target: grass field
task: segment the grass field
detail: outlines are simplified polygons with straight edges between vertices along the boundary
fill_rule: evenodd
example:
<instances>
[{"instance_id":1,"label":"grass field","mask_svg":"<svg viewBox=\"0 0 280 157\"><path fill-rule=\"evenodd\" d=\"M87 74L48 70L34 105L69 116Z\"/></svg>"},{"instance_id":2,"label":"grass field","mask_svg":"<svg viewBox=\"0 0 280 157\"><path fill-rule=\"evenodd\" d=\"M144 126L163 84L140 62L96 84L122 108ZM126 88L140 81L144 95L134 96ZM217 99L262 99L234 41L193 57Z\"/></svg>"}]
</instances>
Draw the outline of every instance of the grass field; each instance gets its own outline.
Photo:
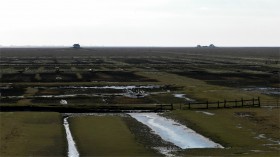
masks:
<instances>
[{"instance_id":1,"label":"grass field","mask_svg":"<svg viewBox=\"0 0 280 157\"><path fill-rule=\"evenodd\" d=\"M65 156L67 148L66 146L65 131L62 124L62 119L59 113L49 113L27 112L0 112L0 134L1 139L0 144L0 156L56 156Z\"/></svg>"},{"instance_id":2,"label":"grass field","mask_svg":"<svg viewBox=\"0 0 280 157\"><path fill-rule=\"evenodd\" d=\"M154 108L156 104L173 104L175 110L164 114L175 119L226 147L225 149L197 149L181 150L176 153L181 156L203 156L207 155L220 156L278 156L280 151L275 141L280 141L279 132L279 107L280 70L280 51L279 47L263 48L113 48L89 47L80 49L64 48L0 48L0 107L11 107L23 109L30 108L44 108L47 112L0 112L1 128L1 156L15 155L26 156L65 156L67 152L67 145L61 117L59 113L49 113L49 109L62 108L59 112L82 109L98 109L104 107L117 111L139 107ZM165 143L157 136L151 134L149 129L131 118L114 116L95 116L85 117L70 117L70 128L82 156L140 156L155 156L160 155L151 147L172 147L170 143ZM175 97L175 94L185 94L186 97L199 102L214 101L249 99L260 97L262 108L209 109L205 111L216 115L210 116L196 110L179 110L180 106L189 103L188 99ZM91 87L126 86L158 86L162 88L108 89L95 89ZM61 99L67 100L67 104L60 104Z\"/></svg>"},{"instance_id":3,"label":"grass field","mask_svg":"<svg viewBox=\"0 0 280 157\"><path fill-rule=\"evenodd\" d=\"M280 156L280 148L279 144L280 138L279 130L280 126L280 109L248 108L242 108L240 109L209 110L203 110L201 111L208 112L215 115L208 115L202 112L197 112L196 110L186 111L179 110L170 112L164 114L165 116L170 117L178 121L195 130L205 136L223 145L226 149L202 149L198 150L194 149L189 150L185 150L184 154L203 156L206 154L216 156L228 156L232 155L243 156Z\"/></svg>"},{"instance_id":4,"label":"grass field","mask_svg":"<svg viewBox=\"0 0 280 157\"><path fill-rule=\"evenodd\" d=\"M227 87L216 85L207 84L205 81L176 75L164 72L144 72L140 73L140 74L151 77L152 78L157 79L161 82L167 84L172 84L178 86L183 86L184 88L184 92L189 96L194 99L199 100L203 100L216 101L220 100L221 101L225 99L233 100L235 99L244 98L246 99L255 97L260 96L265 99L269 99L271 97L269 96L255 92L248 92L241 89Z\"/></svg>"},{"instance_id":5,"label":"grass field","mask_svg":"<svg viewBox=\"0 0 280 157\"><path fill-rule=\"evenodd\" d=\"M74 117L69 119L70 123L70 127L73 136L76 141L81 156L159 156L152 148L148 148L141 144L136 141L134 135L130 131L124 122L121 117L115 116L90 116L86 117Z\"/></svg>"}]
</instances>

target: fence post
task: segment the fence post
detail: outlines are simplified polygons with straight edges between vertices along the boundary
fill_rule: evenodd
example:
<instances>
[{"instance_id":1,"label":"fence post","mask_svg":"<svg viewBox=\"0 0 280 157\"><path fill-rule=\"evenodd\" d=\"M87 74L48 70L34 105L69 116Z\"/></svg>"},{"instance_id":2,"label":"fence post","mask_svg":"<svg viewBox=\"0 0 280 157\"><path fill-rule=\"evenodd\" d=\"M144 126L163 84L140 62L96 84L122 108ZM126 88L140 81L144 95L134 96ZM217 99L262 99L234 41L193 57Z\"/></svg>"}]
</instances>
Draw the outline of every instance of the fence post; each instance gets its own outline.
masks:
<instances>
[{"instance_id":1,"label":"fence post","mask_svg":"<svg viewBox=\"0 0 280 157\"><path fill-rule=\"evenodd\" d=\"M226 100L224 100L224 108L226 108Z\"/></svg>"},{"instance_id":2,"label":"fence post","mask_svg":"<svg viewBox=\"0 0 280 157\"><path fill-rule=\"evenodd\" d=\"M243 107L244 106L244 102L243 98L241 98L242 106Z\"/></svg>"},{"instance_id":3,"label":"fence post","mask_svg":"<svg viewBox=\"0 0 280 157\"><path fill-rule=\"evenodd\" d=\"M219 100L218 103L218 109L220 105L220 104Z\"/></svg>"},{"instance_id":4,"label":"fence post","mask_svg":"<svg viewBox=\"0 0 280 157\"><path fill-rule=\"evenodd\" d=\"M260 97L258 97L258 106L260 107L261 106L260 103Z\"/></svg>"},{"instance_id":5,"label":"fence post","mask_svg":"<svg viewBox=\"0 0 280 157\"><path fill-rule=\"evenodd\" d=\"M208 106L208 99L206 103L207 104L206 108L208 109L209 104Z\"/></svg>"},{"instance_id":6,"label":"fence post","mask_svg":"<svg viewBox=\"0 0 280 157\"><path fill-rule=\"evenodd\" d=\"M254 99L255 101L254 97L252 100L253 102L253 106L255 106L255 104Z\"/></svg>"},{"instance_id":7,"label":"fence post","mask_svg":"<svg viewBox=\"0 0 280 157\"><path fill-rule=\"evenodd\" d=\"M173 104L171 102L171 110L173 110Z\"/></svg>"},{"instance_id":8,"label":"fence post","mask_svg":"<svg viewBox=\"0 0 280 157\"><path fill-rule=\"evenodd\" d=\"M188 106L188 108L191 109L191 106L189 105L191 105L189 101Z\"/></svg>"}]
</instances>

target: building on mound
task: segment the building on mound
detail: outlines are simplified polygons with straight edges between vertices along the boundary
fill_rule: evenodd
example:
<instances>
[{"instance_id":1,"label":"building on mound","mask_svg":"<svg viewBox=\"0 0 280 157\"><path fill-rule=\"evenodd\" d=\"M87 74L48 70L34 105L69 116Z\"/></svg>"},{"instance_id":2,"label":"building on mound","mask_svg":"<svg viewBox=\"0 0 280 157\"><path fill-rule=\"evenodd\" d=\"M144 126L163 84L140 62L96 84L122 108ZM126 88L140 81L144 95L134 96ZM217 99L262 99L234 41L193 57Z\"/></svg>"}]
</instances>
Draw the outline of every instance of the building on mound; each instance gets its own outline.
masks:
<instances>
[{"instance_id":1,"label":"building on mound","mask_svg":"<svg viewBox=\"0 0 280 157\"><path fill-rule=\"evenodd\" d=\"M214 44L210 44L209 47L211 48L215 48L216 46Z\"/></svg>"},{"instance_id":2,"label":"building on mound","mask_svg":"<svg viewBox=\"0 0 280 157\"><path fill-rule=\"evenodd\" d=\"M79 44L75 44L74 43L73 48L80 48L80 45Z\"/></svg>"},{"instance_id":3,"label":"building on mound","mask_svg":"<svg viewBox=\"0 0 280 157\"><path fill-rule=\"evenodd\" d=\"M217 47L213 44L208 45L210 46L197 45L196 47L199 48L215 48Z\"/></svg>"}]
</instances>

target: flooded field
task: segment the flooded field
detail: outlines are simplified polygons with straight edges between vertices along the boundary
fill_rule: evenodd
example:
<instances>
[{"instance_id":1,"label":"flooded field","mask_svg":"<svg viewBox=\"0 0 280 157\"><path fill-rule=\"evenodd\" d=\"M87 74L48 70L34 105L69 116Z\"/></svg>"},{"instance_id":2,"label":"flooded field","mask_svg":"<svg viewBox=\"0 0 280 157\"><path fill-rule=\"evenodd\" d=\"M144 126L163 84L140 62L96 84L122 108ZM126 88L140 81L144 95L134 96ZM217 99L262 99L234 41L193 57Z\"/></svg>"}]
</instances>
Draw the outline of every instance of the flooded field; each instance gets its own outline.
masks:
<instances>
[{"instance_id":1,"label":"flooded field","mask_svg":"<svg viewBox=\"0 0 280 157\"><path fill-rule=\"evenodd\" d=\"M171 119L164 118L159 115L155 113L130 113L129 115L145 125L149 126L153 131L153 132L157 134L163 139L170 142L183 149L192 148L223 148L221 145L214 142L209 139L202 136L191 129L187 128L187 127L180 124Z\"/></svg>"},{"instance_id":2,"label":"flooded field","mask_svg":"<svg viewBox=\"0 0 280 157\"><path fill-rule=\"evenodd\" d=\"M0 156L107 156L165 156L169 157L186 156L277 156L279 152L279 103L279 48L112 48L93 47L84 49L60 48L20 48L16 49L0 48L0 117L1 127ZM259 106L243 106L258 99ZM217 109L216 104L221 105L221 101L230 107ZM193 105L201 103L201 109L198 105L188 108L189 102ZM206 109L206 105L212 105L213 109Z\"/></svg>"},{"instance_id":3,"label":"flooded field","mask_svg":"<svg viewBox=\"0 0 280 157\"><path fill-rule=\"evenodd\" d=\"M95 137L91 140L100 140L100 138L104 140L110 140L105 137L98 137L99 132L96 132L96 129L101 128L106 129L106 121L109 120L108 122L112 120L118 123L122 123L131 116L135 120L129 122L137 123L137 121L141 123L139 129L144 127L148 127L149 131L145 133L150 135L145 136L156 136L160 137L161 142L154 144L151 148L146 150L148 152L155 152L164 155L171 156L176 155L180 149L205 148L222 148L224 147L218 144L188 128L187 127L176 122L171 119L167 119L155 113L140 113L118 114L104 114L88 113L84 114L80 113L76 113L74 114L68 113L64 119L64 125L66 132L68 144L68 156L78 157L79 155L77 148L81 148L84 151L81 147L85 147L85 144L92 143L87 140L86 139L87 143L83 143L79 140L77 147L76 146L76 143L74 142L70 128L76 128L76 126L69 126L68 120L69 118L73 121L79 120L81 124L82 122L81 120L89 120L93 122L95 126L92 133L96 133L98 135L91 135ZM92 154L86 154L89 155L93 155L97 152L91 151L87 148L86 152L82 153L94 153ZM111 142L118 139L120 137L112 137ZM81 125L76 123L71 123L70 125ZM117 136L125 136L122 132L120 135L114 135ZM91 130L91 124L89 124L88 129ZM102 120L102 123L96 123L96 121L99 121ZM107 149L105 144L103 149ZM137 134L132 131L131 134ZM164 145L160 143L169 143ZM90 134L88 138L92 138ZM105 151L100 149L97 151ZM78 131L75 129L73 130L76 132ZM124 146L129 147L127 144ZM77 136L83 136L75 134ZM128 128L124 125L123 127ZM114 125L113 123L109 125ZM121 147L120 149L125 149ZM93 150L96 148L92 148Z\"/></svg>"}]
</instances>

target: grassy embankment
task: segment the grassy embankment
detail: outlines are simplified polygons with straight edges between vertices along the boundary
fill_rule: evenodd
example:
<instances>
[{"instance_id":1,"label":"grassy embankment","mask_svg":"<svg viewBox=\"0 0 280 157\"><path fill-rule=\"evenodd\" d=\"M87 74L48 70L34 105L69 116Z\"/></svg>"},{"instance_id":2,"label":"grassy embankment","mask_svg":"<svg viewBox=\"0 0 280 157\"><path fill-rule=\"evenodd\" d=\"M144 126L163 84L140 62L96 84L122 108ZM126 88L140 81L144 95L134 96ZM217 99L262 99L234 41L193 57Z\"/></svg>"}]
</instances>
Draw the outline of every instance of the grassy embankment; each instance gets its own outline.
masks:
<instances>
[{"instance_id":1,"label":"grassy embankment","mask_svg":"<svg viewBox=\"0 0 280 157\"><path fill-rule=\"evenodd\" d=\"M248 92L241 89L221 86L208 84L204 81L176 75L177 74L172 74L164 72L140 72L136 74L148 77L152 79L156 79L160 81L161 83L166 84L171 84L177 86L183 86L184 88L184 93L191 98L192 98L199 101L207 101L205 100L214 101L219 101L217 100L223 101L224 99L231 100L240 99L242 98L247 99L251 99L254 97L261 96L259 97L267 99L271 98L269 96L254 92Z\"/></svg>"},{"instance_id":2,"label":"grassy embankment","mask_svg":"<svg viewBox=\"0 0 280 157\"><path fill-rule=\"evenodd\" d=\"M0 115L0 134L1 138L0 143L0 156L65 156L67 151L66 142L65 131L63 127L61 117L59 113L20 112L1 112Z\"/></svg>"}]
</instances>

